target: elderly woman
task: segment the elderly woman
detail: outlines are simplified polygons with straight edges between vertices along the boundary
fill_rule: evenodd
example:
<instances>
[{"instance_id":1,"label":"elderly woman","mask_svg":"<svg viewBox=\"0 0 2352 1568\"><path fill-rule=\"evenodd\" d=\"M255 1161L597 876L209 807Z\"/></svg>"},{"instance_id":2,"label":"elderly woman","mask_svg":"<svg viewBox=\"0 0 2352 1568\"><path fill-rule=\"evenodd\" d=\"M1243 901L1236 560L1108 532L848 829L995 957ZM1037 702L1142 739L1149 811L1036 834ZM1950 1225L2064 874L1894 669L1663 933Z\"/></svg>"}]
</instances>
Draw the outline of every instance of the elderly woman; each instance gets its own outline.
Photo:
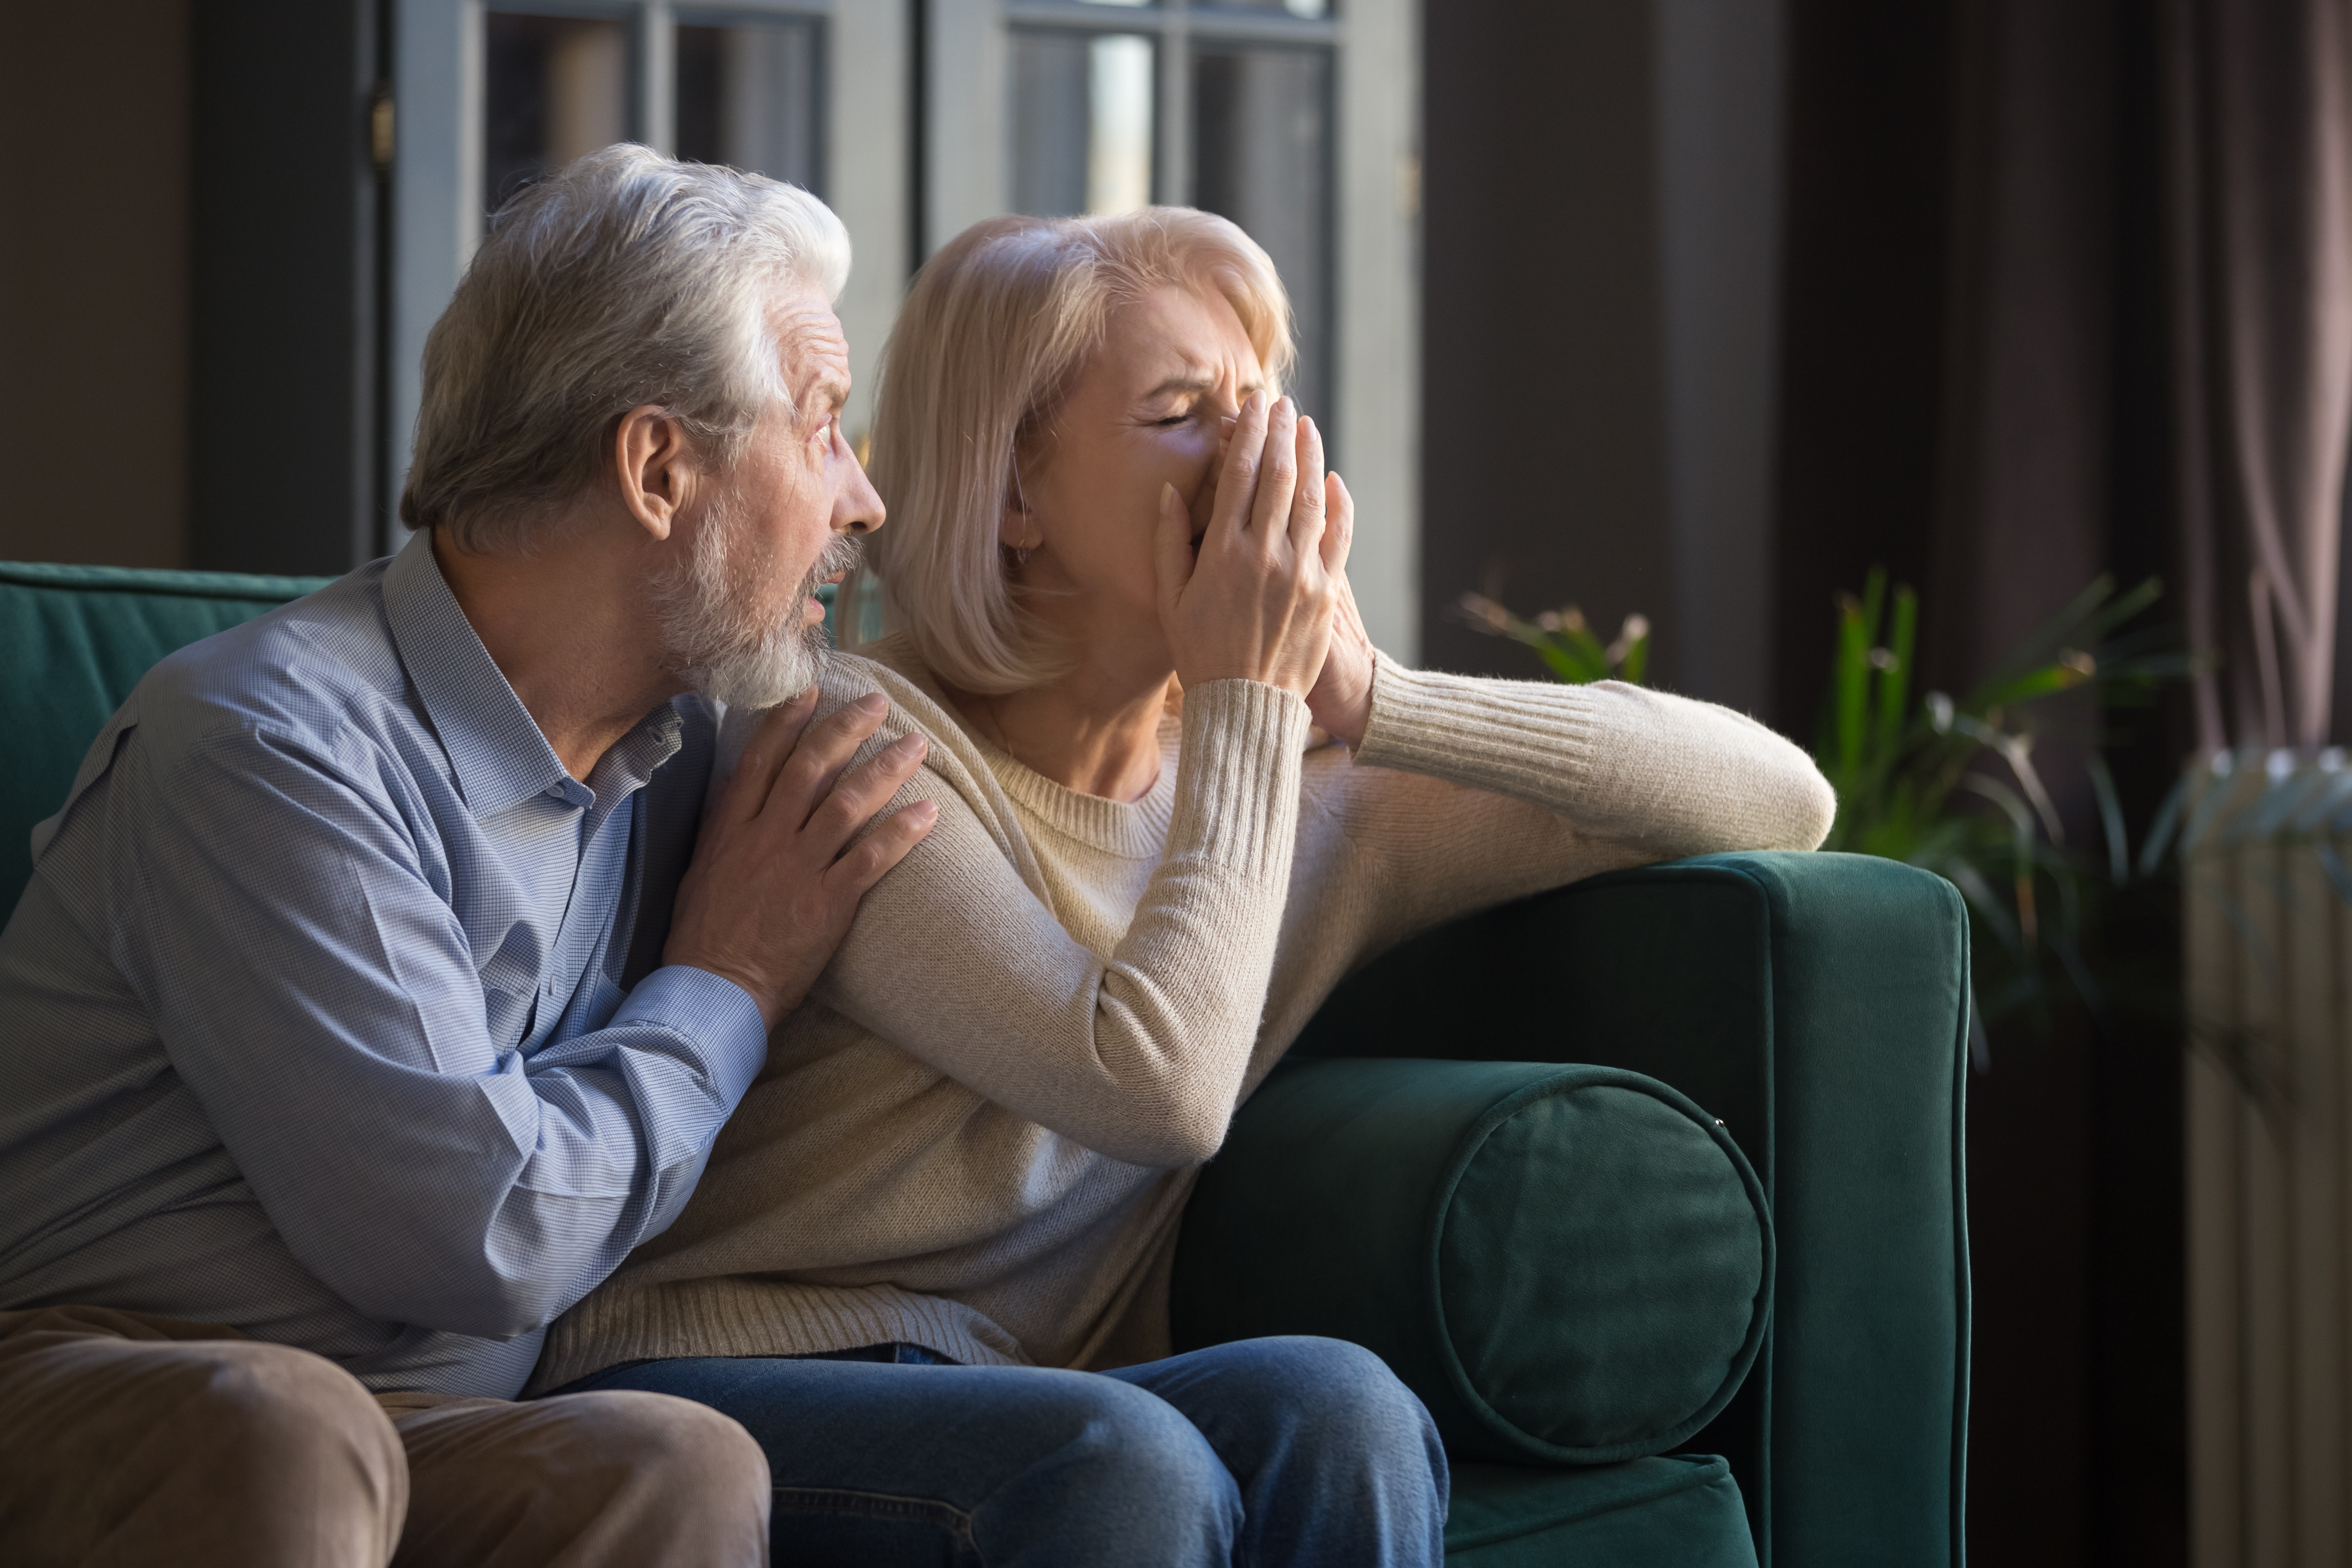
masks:
<instances>
[{"instance_id":1,"label":"elderly woman","mask_svg":"<svg viewBox=\"0 0 2352 1568\"><path fill-rule=\"evenodd\" d=\"M655 1357L778 1356L946 1363L1034 1390L1049 1368L1111 1371L1055 1394L1119 1382L1184 1417L1158 1452L1177 1490L1202 1484L1200 1543L1129 1542L1116 1561L1435 1562L1445 1475L1424 1415L1363 1352L1322 1341L1265 1341L1169 1357L1166 1285L1184 1200L1234 1112L1340 978L1372 954L1433 923L1605 870L1709 850L1816 846L1832 819L1832 795L1801 751L1734 711L1615 683L1573 688L1412 671L1370 647L1345 583L1353 505L1314 427L1279 391L1292 352L1286 295L1264 251L1223 218L1164 207L1114 218L992 220L961 235L917 279L890 344L875 435L875 479L891 511L873 559L890 597L890 634L831 665L821 703L889 703L878 744L928 748L906 798L936 802L937 827L871 895L810 1005L778 1026L765 1073L719 1140L698 1193L679 1221L555 1329L541 1370L543 1387ZM950 1371L872 1365L912 1386ZM740 751L753 725L733 715L727 734Z\"/></svg>"}]
</instances>

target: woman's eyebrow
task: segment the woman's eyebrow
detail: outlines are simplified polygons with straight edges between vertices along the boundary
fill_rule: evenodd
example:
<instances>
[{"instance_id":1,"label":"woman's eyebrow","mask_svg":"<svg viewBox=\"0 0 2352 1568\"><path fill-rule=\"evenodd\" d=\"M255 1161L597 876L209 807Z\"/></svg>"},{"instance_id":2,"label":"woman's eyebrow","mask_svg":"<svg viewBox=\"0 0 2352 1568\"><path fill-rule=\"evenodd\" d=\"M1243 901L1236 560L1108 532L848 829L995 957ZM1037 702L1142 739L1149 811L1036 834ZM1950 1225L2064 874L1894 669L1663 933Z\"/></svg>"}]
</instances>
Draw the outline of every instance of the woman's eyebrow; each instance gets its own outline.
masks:
<instances>
[{"instance_id":1,"label":"woman's eyebrow","mask_svg":"<svg viewBox=\"0 0 2352 1568\"><path fill-rule=\"evenodd\" d=\"M1215 377L1208 373L1187 371L1162 381L1143 395L1148 399L1172 393L1190 393L1204 395L1214 391L1217 384Z\"/></svg>"}]
</instances>

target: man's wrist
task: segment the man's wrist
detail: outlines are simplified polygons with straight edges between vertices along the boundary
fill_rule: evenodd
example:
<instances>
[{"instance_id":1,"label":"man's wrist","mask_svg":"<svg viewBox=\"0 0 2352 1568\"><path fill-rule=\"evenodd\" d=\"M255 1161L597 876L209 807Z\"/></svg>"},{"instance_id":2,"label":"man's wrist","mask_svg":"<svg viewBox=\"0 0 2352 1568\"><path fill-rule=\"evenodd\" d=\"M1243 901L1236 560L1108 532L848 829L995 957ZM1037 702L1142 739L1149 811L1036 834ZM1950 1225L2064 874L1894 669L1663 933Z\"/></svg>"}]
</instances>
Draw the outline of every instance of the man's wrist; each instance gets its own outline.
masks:
<instances>
[{"instance_id":1,"label":"man's wrist","mask_svg":"<svg viewBox=\"0 0 2352 1568\"><path fill-rule=\"evenodd\" d=\"M770 1027L793 1008L777 996L772 986L765 984L756 976L737 967L699 955L672 956L665 954L664 967L688 970L722 981L740 992L761 1015L766 1026Z\"/></svg>"},{"instance_id":2,"label":"man's wrist","mask_svg":"<svg viewBox=\"0 0 2352 1568\"><path fill-rule=\"evenodd\" d=\"M691 931L674 928L665 946L661 962L663 966L692 969L728 982L746 994L770 1026L792 1008L778 999L773 984L750 966L730 961L723 952L714 952Z\"/></svg>"}]
</instances>

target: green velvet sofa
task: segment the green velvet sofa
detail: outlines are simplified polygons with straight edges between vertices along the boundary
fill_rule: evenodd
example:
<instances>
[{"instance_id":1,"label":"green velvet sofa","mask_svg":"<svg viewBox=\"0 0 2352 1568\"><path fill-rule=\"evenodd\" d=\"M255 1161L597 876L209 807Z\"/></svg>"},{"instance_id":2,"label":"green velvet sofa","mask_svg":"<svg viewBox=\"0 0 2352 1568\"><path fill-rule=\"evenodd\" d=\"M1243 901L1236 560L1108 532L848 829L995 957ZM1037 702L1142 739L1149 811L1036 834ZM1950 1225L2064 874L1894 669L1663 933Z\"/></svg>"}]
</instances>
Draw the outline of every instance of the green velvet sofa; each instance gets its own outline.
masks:
<instances>
[{"instance_id":1,"label":"green velvet sofa","mask_svg":"<svg viewBox=\"0 0 2352 1568\"><path fill-rule=\"evenodd\" d=\"M1968 926L1948 884L1888 861L1827 854L1712 856L1598 879L1428 932L1368 966L1330 999L1283 1066L1243 1110L1186 1213L1171 1305L1180 1348L1263 1333L1334 1333L1378 1351L1432 1409L1455 1464L1448 1560L1462 1568L1951 1566L1961 1563L1969 1300L1961 1130ZM90 738L157 658L319 585L314 580L0 563L0 910L11 909L30 871L28 833L58 805Z\"/></svg>"}]
</instances>

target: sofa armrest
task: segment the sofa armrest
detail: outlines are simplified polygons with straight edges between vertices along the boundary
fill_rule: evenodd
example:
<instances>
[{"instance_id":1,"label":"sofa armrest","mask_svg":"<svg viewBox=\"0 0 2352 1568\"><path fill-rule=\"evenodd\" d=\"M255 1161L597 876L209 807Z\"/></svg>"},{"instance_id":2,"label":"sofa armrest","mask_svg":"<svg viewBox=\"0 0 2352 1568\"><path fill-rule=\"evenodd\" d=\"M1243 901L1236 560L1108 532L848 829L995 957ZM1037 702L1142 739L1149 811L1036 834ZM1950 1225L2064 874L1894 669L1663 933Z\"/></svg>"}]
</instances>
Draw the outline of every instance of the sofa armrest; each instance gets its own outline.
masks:
<instances>
[{"instance_id":1,"label":"sofa armrest","mask_svg":"<svg viewBox=\"0 0 2352 1568\"><path fill-rule=\"evenodd\" d=\"M1773 1241L1759 1180L1726 1131L1674 1089L1613 1067L1399 1059L1307 1061L1281 1067L1238 1113L1222 1152L1204 1171L1186 1210L1170 1302L1178 1349L1264 1335L1316 1334L1349 1340L1376 1352L1424 1402L1455 1456L1515 1463L1604 1464L1662 1453L1688 1440L1721 1411L1747 1376L1762 1342L1772 1298Z\"/></svg>"},{"instance_id":2,"label":"sofa armrest","mask_svg":"<svg viewBox=\"0 0 2352 1568\"><path fill-rule=\"evenodd\" d=\"M1760 852L1707 857L1609 875L1453 923L1385 954L1336 992L1293 1050L1293 1057L1440 1057L1598 1063L1631 1068L1671 1084L1726 1123L1758 1171L1769 1199L1779 1252L1772 1331L1745 1391L1696 1444L1729 1455L1748 1501L1765 1563L1962 1562L1969 1297L1962 1140L1969 929L1958 893L1941 878L1874 857Z\"/></svg>"}]
</instances>

